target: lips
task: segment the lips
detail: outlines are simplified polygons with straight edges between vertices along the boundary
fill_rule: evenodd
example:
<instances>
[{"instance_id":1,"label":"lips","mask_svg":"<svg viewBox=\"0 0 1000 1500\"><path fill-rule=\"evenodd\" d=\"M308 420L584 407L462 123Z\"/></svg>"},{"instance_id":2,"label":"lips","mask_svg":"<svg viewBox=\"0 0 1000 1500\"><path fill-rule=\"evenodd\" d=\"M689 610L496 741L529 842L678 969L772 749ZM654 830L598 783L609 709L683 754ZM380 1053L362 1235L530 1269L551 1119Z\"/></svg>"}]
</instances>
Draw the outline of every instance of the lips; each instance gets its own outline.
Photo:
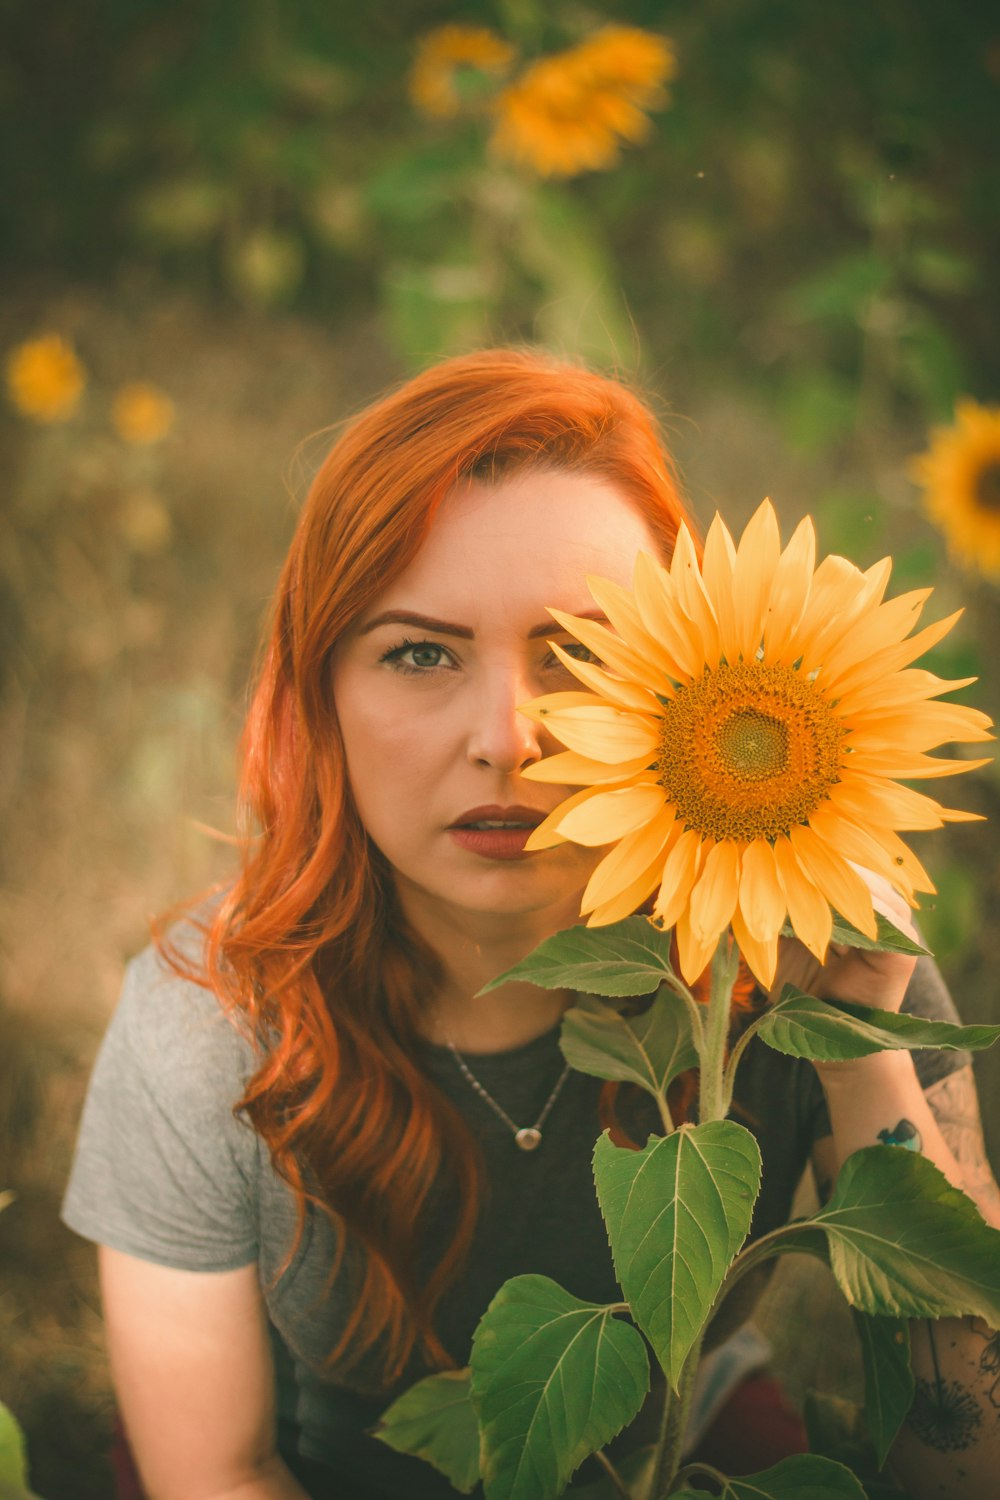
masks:
<instances>
[{"instance_id":1,"label":"lips","mask_svg":"<svg viewBox=\"0 0 1000 1500\"><path fill-rule=\"evenodd\" d=\"M450 827L456 829L500 830L509 829L529 830L538 826L546 815L543 811L520 805L501 806L497 805L483 805L469 810L461 815Z\"/></svg>"},{"instance_id":2,"label":"lips","mask_svg":"<svg viewBox=\"0 0 1000 1500\"><path fill-rule=\"evenodd\" d=\"M508 805L490 804L469 809L447 829L448 836L456 846L475 859L492 863L530 860L533 856L528 854L524 847L533 830L546 816L541 810L521 805Z\"/></svg>"}]
</instances>

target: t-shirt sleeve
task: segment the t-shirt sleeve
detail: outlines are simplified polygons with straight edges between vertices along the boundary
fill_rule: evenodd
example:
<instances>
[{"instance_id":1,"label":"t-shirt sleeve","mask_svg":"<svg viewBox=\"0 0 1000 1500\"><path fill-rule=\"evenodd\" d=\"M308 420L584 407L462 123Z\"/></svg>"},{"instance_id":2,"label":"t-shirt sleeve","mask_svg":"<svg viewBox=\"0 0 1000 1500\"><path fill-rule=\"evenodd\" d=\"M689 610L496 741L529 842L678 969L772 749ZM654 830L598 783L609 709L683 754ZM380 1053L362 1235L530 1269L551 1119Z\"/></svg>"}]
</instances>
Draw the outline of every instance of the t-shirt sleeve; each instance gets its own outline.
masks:
<instances>
[{"instance_id":1,"label":"t-shirt sleeve","mask_svg":"<svg viewBox=\"0 0 1000 1500\"><path fill-rule=\"evenodd\" d=\"M949 990L933 958L921 955L917 961L901 1007L903 1012L928 1020L961 1024L961 1019ZM916 1049L912 1054L918 1079L925 1091L957 1070L972 1063L971 1053L964 1049ZM812 1142L830 1134L832 1128L824 1094L815 1070L810 1067L805 1075L808 1091L805 1108L809 1123L809 1134Z\"/></svg>"},{"instance_id":2,"label":"t-shirt sleeve","mask_svg":"<svg viewBox=\"0 0 1000 1500\"><path fill-rule=\"evenodd\" d=\"M129 965L120 1001L100 1048L89 1085L62 1216L67 1225L85 1238L149 1261L180 1269L222 1272L254 1261L258 1257L257 1196L259 1141L250 1127L231 1112L255 1066L251 1047L228 1020L211 993L173 973L152 949Z\"/></svg>"}]
</instances>

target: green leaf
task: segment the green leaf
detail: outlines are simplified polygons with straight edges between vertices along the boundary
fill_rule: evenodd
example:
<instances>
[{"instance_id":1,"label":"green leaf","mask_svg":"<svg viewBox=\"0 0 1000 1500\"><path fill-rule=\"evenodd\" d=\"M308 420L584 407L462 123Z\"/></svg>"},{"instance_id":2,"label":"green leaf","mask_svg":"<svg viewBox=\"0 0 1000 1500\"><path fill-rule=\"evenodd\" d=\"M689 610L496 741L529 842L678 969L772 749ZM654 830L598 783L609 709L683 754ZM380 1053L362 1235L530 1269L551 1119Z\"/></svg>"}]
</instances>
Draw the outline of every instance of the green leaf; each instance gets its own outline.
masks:
<instances>
[{"instance_id":1,"label":"green leaf","mask_svg":"<svg viewBox=\"0 0 1000 1500\"><path fill-rule=\"evenodd\" d=\"M612 1307L580 1301L547 1277L527 1274L505 1282L475 1331L472 1354L472 1395L480 1417L482 1478L488 1500L547 1500L560 1494L574 1471L585 1458L606 1443L637 1414L648 1389L648 1356L638 1331L612 1315Z\"/></svg>"},{"instance_id":2,"label":"green leaf","mask_svg":"<svg viewBox=\"0 0 1000 1500\"><path fill-rule=\"evenodd\" d=\"M374 1435L393 1449L424 1459L445 1474L456 1489L466 1495L473 1490L480 1478L478 1421L472 1400L470 1370L440 1372L419 1381L394 1402L383 1414Z\"/></svg>"},{"instance_id":3,"label":"green leaf","mask_svg":"<svg viewBox=\"0 0 1000 1500\"><path fill-rule=\"evenodd\" d=\"M982 1025L962 1026L840 1001L825 1001L802 993L787 985L780 998L756 1023L756 1034L774 1050L790 1056L824 1061L853 1059L885 1050L934 1048L980 1050L993 1044L1000 1035L1000 1026Z\"/></svg>"},{"instance_id":4,"label":"green leaf","mask_svg":"<svg viewBox=\"0 0 1000 1500\"><path fill-rule=\"evenodd\" d=\"M573 988L587 993L612 997L638 996L654 992L666 978L675 978L669 959L670 935L659 930L644 918L634 916L601 928L575 927L558 932L544 941L524 959L483 987L479 994L485 994L512 979L528 981L544 988Z\"/></svg>"},{"instance_id":5,"label":"green leaf","mask_svg":"<svg viewBox=\"0 0 1000 1500\"><path fill-rule=\"evenodd\" d=\"M909 1324L903 1319L869 1316L855 1308L853 1314L861 1344L865 1375L865 1420L874 1446L879 1467L883 1465L904 1419L912 1403L915 1385L910 1362Z\"/></svg>"},{"instance_id":6,"label":"green leaf","mask_svg":"<svg viewBox=\"0 0 1000 1500\"><path fill-rule=\"evenodd\" d=\"M643 1495L651 1479L656 1451L653 1446L647 1446L633 1452L621 1460L615 1459L614 1466L617 1474L633 1495ZM574 1500L618 1500L618 1494L609 1475L585 1486L572 1486L567 1493Z\"/></svg>"},{"instance_id":7,"label":"green leaf","mask_svg":"<svg viewBox=\"0 0 1000 1500\"><path fill-rule=\"evenodd\" d=\"M725 1480L718 1500L866 1500L865 1491L857 1478L845 1467L831 1460L813 1455L795 1455L758 1474ZM703 1500L707 1491L685 1488L670 1495L672 1500Z\"/></svg>"},{"instance_id":8,"label":"green leaf","mask_svg":"<svg viewBox=\"0 0 1000 1500\"><path fill-rule=\"evenodd\" d=\"M0 1485L12 1487L15 1491L27 1488L28 1478L25 1442L19 1425L10 1409L0 1401Z\"/></svg>"},{"instance_id":9,"label":"green leaf","mask_svg":"<svg viewBox=\"0 0 1000 1500\"><path fill-rule=\"evenodd\" d=\"M831 1268L849 1304L875 1316L905 1317L982 1316L993 1328L1000 1324L1000 1232L986 1225L969 1197L952 1187L935 1165L917 1153L879 1145L861 1149L846 1159L828 1204L801 1228L823 1231L827 1237Z\"/></svg>"},{"instance_id":10,"label":"green leaf","mask_svg":"<svg viewBox=\"0 0 1000 1500\"><path fill-rule=\"evenodd\" d=\"M760 1182L761 1160L757 1142L749 1131L732 1121L711 1121L697 1126L683 1125L670 1136L653 1141L642 1151L615 1148L605 1132L596 1143L593 1165L598 1196L607 1227L618 1278L636 1320L648 1338L674 1390L686 1359L705 1323L730 1264L747 1235Z\"/></svg>"},{"instance_id":11,"label":"green leaf","mask_svg":"<svg viewBox=\"0 0 1000 1500\"><path fill-rule=\"evenodd\" d=\"M622 1017L614 1008L596 997L586 996L564 1014L560 1045L567 1062L576 1070L601 1078L635 1083L655 1095L664 1095L672 1078L698 1064L698 1052L693 1040L690 1014L681 999L660 992L644 1013L630 1018Z\"/></svg>"},{"instance_id":12,"label":"green leaf","mask_svg":"<svg viewBox=\"0 0 1000 1500\"><path fill-rule=\"evenodd\" d=\"M880 912L876 912L877 938L872 939L854 927L844 919L834 912L831 941L866 951L881 951L898 952L916 956L928 956L928 950L901 931ZM782 936L795 937L794 928L786 921L782 928Z\"/></svg>"}]
</instances>

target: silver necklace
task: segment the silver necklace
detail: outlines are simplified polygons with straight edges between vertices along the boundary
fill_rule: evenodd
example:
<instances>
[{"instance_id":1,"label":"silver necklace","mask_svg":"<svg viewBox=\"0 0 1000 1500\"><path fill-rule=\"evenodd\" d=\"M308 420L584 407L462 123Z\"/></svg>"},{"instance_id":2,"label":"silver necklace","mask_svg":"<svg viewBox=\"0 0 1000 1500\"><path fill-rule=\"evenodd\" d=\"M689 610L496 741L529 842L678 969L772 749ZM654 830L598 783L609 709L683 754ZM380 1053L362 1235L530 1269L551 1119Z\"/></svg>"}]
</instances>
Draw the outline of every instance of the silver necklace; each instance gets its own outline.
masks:
<instances>
[{"instance_id":1,"label":"silver necklace","mask_svg":"<svg viewBox=\"0 0 1000 1500\"><path fill-rule=\"evenodd\" d=\"M472 1088L508 1127L512 1131L516 1145L523 1151L529 1152L537 1149L542 1140L542 1127L558 1097L571 1071L571 1067L567 1064L546 1101L534 1125L519 1127L473 1074L452 1041L445 1036L445 1043L454 1058L459 1069Z\"/></svg>"}]
</instances>

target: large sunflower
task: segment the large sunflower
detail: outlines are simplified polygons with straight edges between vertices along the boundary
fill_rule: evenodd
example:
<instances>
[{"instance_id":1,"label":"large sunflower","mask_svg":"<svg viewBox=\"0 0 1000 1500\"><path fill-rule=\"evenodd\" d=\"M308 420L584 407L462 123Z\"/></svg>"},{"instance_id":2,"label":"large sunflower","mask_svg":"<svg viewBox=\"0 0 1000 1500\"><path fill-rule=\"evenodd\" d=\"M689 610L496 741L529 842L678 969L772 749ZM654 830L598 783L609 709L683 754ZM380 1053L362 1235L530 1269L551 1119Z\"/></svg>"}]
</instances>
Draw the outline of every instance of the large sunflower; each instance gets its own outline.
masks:
<instances>
[{"instance_id":1,"label":"large sunflower","mask_svg":"<svg viewBox=\"0 0 1000 1500\"><path fill-rule=\"evenodd\" d=\"M952 555L965 565L992 577L1000 577L1000 406L986 407L968 399L956 403L956 420L952 426L934 428L930 449L913 460L910 472L925 488L925 507L944 535Z\"/></svg>"},{"instance_id":2,"label":"large sunflower","mask_svg":"<svg viewBox=\"0 0 1000 1500\"><path fill-rule=\"evenodd\" d=\"M597 864L581 903L591 926L617 921L654 896L653 920L676 929L682 973L691 982L702 972L727 924L755 976L769 986L776 968L778 936L787 915L800 939L822 960L831 937L832 908L874 938L876 927L870 894L854 863L883 875L910 902L934 885L896 831L929 828L975 816L943 807L898 780L949 775L986 762L936 759L925 752L946 742L990 740L990 720L979 711L935 699L975 679L948 682L908 664L948 633L958 614L911 634L930 589L884 600L891 560L863 572L841 557L829 556L816 568L813 522L803 519L783 553L774 510L766 500L747 526L738 548L718 515L709 530L701 566L688 529L681 527L669 570L642 553L637 561L632 593L606 580L589 579L590 590L613 628L552 610L553 617L601 662L579 661L556 644L552 648L589 691L550 694L524 706L567 748L524 771L529 779L582 787L533 831L526 848L541 849L566 841L614 848Z\"/></svg>"}]
</instances>

